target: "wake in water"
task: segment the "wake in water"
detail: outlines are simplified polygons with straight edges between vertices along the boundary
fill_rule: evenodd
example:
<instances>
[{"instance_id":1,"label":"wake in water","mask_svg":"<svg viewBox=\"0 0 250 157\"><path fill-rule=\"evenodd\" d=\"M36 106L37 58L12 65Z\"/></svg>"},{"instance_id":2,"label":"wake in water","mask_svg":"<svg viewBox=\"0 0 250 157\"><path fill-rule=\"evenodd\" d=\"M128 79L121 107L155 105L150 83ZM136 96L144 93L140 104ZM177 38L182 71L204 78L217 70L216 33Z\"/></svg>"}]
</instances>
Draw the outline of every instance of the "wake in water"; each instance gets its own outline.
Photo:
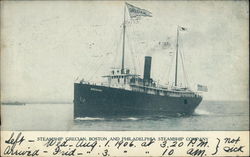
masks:
<instances>
[{"instance_id":1,"label":"wake in water","mask_svg":"<svg viewBox=\"0 0 250 157\"><path fill-rule=\"evenodd\" d=\"M195 116L209 115L211 115L211 113L205 110L196 109L194 113L192 114Z\"/></svg>"},{"instance_id":2,"label":"wake in water","mask_svg":"<svg viewBox=\"0 0 250 157\"><path fill-rule=\"evenodd\" d=\"M105 118L93 117L78 117L74 120L79 121L94 121L101 120L105 120Z\"/></svg>"},{"instance_id":3,"label":"wake in water","mask_svg":"<svg viewBox=\"0 0 250 157\"><path fill-rule=\"evenodd\" d=\"M141 118L131 117L126 117L118 118L120 117L112 118L108 118L94 117L78 117L74 120L77 121L105 121L103 120L107 121L111 120L122 121L135 121L140 119Z\"/></svg>"},{"instance_id":4,"label":"wake in water","mask_svg":"<svg viewBox=\"0 0 250 157\"><path fill-rule=\"evenodd\" d=\"M121 118L121 120L126 120L124 121L128 120L135 121L140 119L138 118L133 117L130 117L126 118Z\"/></svg>"},{"instance_id":5,"label":"wake in water","mask_svg":"<svg viewBox=\"0 0 250 157\"><path fill-rule=\"evenodd\" d=\"M179 113L170 115L158 115L152 116L134 117L104 117L106 118L100 117L78 117L74 120L78 122L89 121L131 121L148 120L160 120L176 118L183 118L193 116L206 116L211 115L211 113L205 110L196 109L194 113L191 115L184 115Z\"/></svg>"},{"instance_id":6,"label":"wake in water","mask_svg":"<svg viewBox=\"0 0 250 157\"><path fill-rule=\"evenodd\" d=\"M78 117L74 120L77 122L90 121L138 121L142 120L140 121L147 120L160 120L176 118L186 117L188 115L177 114L173 114L175 115L165 115L149 116L133 117L104 117L106 118L100 117ZM196 115L200 115L202 114L198 114Z\"/></svg>"}]
</instances>

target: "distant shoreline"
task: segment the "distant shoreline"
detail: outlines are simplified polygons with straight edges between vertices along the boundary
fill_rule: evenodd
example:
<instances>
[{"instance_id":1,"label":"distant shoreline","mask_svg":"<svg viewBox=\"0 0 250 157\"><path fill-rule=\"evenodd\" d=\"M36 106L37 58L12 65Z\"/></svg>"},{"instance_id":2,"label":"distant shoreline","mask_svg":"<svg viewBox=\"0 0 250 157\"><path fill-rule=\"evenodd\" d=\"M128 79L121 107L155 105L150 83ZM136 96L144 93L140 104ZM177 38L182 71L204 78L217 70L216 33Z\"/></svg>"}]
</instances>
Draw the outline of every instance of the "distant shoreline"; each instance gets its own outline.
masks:
<instances>
[{"instance_id":1,"label":"distant shoreline","mask_svg":"<svg viewBox=\"0 0 250 157\"><path fill-rule=\"evenodd\" d=\"M27 103L21 102L16 101L14 102L1 102L2 105L25 105Z\"/></svg>"},{"instance_id":2,"label":"distant shoreline","mask_svg":"<svg viewBox=\"0 0 250 157\"><path fill-rule=\"evenodd\" d=\"M61 101L63 102L57 101L33 101L29 102L19 101L8 101L4 102L1 102L1 104L6 105L13 105L17 104L15 105L26 104L73 104L73 101ZM244 102L248 103L250 101L248 100L231 100L233 101L229 100L203 100L203 102Z\"/></svg>"}]
</instances>

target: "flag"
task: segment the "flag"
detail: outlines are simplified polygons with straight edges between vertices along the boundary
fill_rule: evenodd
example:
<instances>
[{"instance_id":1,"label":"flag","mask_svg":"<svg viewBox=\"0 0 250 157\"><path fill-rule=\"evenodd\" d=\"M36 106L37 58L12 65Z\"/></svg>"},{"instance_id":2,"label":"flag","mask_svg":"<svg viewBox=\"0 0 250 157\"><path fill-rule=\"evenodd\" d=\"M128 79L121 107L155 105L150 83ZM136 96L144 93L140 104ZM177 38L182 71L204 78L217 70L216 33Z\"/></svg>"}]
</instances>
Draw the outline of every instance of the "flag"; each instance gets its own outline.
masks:
<instances>
[{"instance_id":1,"label":"flag","mask_svg":"<svg viewBox=\"0 0 250 157\"><path fill-rule=\"evenodd\" d=\"M198 84L197 86L197 90L200 91L208 92L208 90L207 86L202 85Z\"/></svg>"},{"instance_id":2,"label":"flag","mask_svg":"<svg viewBox=\"0 0 250 157\"><path fill-rule=\"evenodd\" d=\"M187 28L179 26L178 27L180 31L186 31L187 29Z\"/></svg>"},{"instance_id":3,"label":"flag","mask_svg":"<svg viewBox=\"0 0 250 157\"><path fill-rule=\"evenodd\" d=\"M144 16L152 17L152 13L151 12L144 9L139 8L132 5L128 3L126 3L126 5L128 9L130 17L133 18Z\"/></svg>"}]
</instances>

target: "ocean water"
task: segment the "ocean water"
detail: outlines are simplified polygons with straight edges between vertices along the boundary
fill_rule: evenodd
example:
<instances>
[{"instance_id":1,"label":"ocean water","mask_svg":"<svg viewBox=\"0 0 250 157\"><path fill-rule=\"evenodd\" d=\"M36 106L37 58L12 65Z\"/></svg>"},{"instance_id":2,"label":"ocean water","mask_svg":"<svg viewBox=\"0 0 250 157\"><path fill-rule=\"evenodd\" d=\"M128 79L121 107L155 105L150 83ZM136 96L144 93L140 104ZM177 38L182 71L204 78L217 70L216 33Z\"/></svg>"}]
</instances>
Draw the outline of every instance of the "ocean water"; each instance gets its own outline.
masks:
<instances>
[{"instance_id":1,"label":"ocean water","mask_svg":"<svg viewBox=\"0 0 250 157\"><path fill-rule=\"evenodd\" d=\"M146 131L157 130L195 130L199 131L212 130L216 131L223 130L249 130L249 106L248 102L238 101L233 101L229 102L223 101L203 101L195 111L193 115L187 116L180 116L170 117L166 116L150 117L128 117L108 119L101 117L81 117L74 120L73 117L73 104L27 104L22 106L14 105L1 105L1 130L36 131L38 130L43 131L50 131L54 130L61 131L66 131L70 130L74 131L111 130L117 131L124 130L142 130Z\"/></svg>"}]
</instances>

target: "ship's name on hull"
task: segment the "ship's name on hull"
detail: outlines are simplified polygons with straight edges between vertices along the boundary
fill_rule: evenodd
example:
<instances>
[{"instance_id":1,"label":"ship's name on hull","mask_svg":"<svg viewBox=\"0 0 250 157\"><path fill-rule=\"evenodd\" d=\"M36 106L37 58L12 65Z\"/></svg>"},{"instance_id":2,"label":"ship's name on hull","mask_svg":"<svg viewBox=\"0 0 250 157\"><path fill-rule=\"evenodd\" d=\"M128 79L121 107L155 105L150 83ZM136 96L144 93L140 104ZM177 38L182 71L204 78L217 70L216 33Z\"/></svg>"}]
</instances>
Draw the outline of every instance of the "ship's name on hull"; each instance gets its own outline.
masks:
<instances>
[{"instance_id":1,"label":"ship's name on hull","mask_svg":"<svg viewBox=\"0 0 250 157\"><path fill-rule=\"evenodd\" d=\"M90 88L91 91L103 92L102 91L101 89L94 88Z\"/></svg>"}]
</instances>

